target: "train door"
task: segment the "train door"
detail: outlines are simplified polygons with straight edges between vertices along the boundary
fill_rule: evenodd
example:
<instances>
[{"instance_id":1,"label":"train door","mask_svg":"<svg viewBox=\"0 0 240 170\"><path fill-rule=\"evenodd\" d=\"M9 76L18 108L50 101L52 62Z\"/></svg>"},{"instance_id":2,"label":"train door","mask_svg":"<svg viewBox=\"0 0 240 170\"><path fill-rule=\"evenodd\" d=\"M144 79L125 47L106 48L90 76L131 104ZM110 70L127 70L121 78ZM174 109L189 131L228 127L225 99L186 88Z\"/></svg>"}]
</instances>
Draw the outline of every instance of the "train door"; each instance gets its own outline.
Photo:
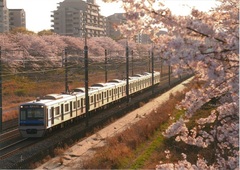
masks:
<instances>
[{"instance_id":1,"label":"train door","mask_svg":"<svg viewBox=\"0 0 240 170\"><path fill-rule=\"evenodd\" d=\"M98 106L101 106L101 93L98 94L98 100L99 98L98 102Z\"/></svg>"},{"instance_id":2,"label":"train door","mask_svg":"<svg viewBox=\"0 0 240 170\"><path fill-rule=\"evenodd\" d=\"M81 111L83 114L83 98L81 98Z\"/></svg>"},{"instance_id":3,"label":"train door","mask_svg":"<svg viewBox=\"0 0 240 170\"><path fill-rule=\"evenodd\" d=\"M113 88L111 94L112 92L112 102L114 99L114 91Z\"/></svg>"},{"instance_id":4,"label":"train door","mask_svg":"<svg viewBox=\"0 0 240 170\"><path fill-rule=\"evenodd\" d=\"M94 106L96 109L96 94L94 94Z\"/></svg>"},{"instance_id":5,"label":"train door","mask_svg":"<svg viewBox=\"0 0 240 170\"><path fill-rule=\"evenodd\" d=\"M48 114L48 109L45 108L46 116L46 127L48 127L49 121L48 123L49 116L48 118L49 112Z\"/></svg>"},{"instance_id":6,"label":"train door","mask_svg":"<svg viewBox=\"0 0 240 170\"><path fill-rule=\"evenodd\" d=\"M53 126L54 122L54 107L51 107L51 123Z\"/></svg>"},{"instance_id":7,"label":"train door","mask_svg":"<svg viewBox=\"0 0 240 170\"><path fill-rule=\"evenodd\" d=\"M121 87L118 87L118 99L121 91L120 88Z\"/></svg>"},{"instance_id":8,"label":"train door","mask_svg":"<svg viewBox=\"0 0 240 170\"><path fill-rule=\"evenodd\" d=\"M72 100L70 103L70 117L72 117Z\"/></svg>"},{"instance_id":9,"label":"train door","mask_svg":"<svg viewBox=\"0 0 240 170\"><path fill-rule=\"evenodd\" d=\"M104 92L102 92L102 104L104 104Z\"/></svg>"},{"instance_id":10,"label":"train door","mask_svg":"<svg viewBox=\"0 0 240 170\"><path fill-rule=\"evenodd\" d=\"M109 102L109 91L107 89L107 102Z\"/></svg>"},{"instance_id":11,"label":"train door","mask_svg":"<svg viewBox=\"0 0 240 170\"><path fill-rule=\"evenodd\" d=\"M64 120L64 111L63 104L61 104L61 120Z\"/></svg>"}]
</instances>

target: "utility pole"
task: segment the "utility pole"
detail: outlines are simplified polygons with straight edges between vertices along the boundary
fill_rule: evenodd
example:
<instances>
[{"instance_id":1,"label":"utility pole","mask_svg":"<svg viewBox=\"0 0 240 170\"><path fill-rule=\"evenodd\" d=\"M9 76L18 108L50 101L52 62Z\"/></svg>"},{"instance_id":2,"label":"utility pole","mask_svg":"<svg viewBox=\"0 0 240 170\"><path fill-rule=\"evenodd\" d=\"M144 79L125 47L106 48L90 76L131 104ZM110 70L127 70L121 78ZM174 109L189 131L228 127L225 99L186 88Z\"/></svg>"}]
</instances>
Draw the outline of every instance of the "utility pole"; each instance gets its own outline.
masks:
<instances>
[{"instance_id":1,"label":"utility pole","mask_svg":"<svg viewBox=\"0 0 240 170\"><path fill-rule=\"evenodd\" d=\"M86 127L88 127L89 123L89 102L88 87L88 53L87 38L87 33L85 29L85 40L84 53L84 57L85 61L84 59L85 71L85 105L86 113L85 111L86 115Z\"/></svg>"},{"instance_id":2,"label":"utility pole","mask_svg":"<svg viewBox=\"0 0 240 170\"><path fill-rule=\"evenodd\" d=\"M129 50L128 43L127 41L126 48L126 91L127 103L129 103Z\"/></svg>"},{"instance_id":3,"label":"utility pole","mask_svg":"<svg viewBox=\"0 0 240 170\"><path fill-rule=\"evenodd\" d=\"M163 60L160 56L160 79L162 77L163 73Z\"/></svg>"},{"instance_id":4,"label":"utility pole","mask_svg":"<svg viewBox=\"0 0 240 170\"><path fill-rule=\"evenodd\" d=\"M107 77L107 50L105 48L105 81L106 83L108 78Z\"/></svg>"},{"instance_id":5,"label":"utility pole","mask_svg":"<svg viewBox=\"0 0 240 170\"><path fill-rule=\"evenodd\" d=\"M152 69L152 93L154 93L154 58L153 47L151 53Z\"/></svg>"},{"instance_id":6,"label":"utility pole","mask_svg":"<svg viewBox=\"0 0 240 170\"><path fill-rule=\"evenodd\" d=\"M64 52L64 56L65 70L65 93L68 93L69 92L68 79L68 62L67 58L68 52L67 54L67 49L65 48Z\"/></svg>"},{"instance_id":7,"label":"utility pole","mask_svg":"<svg viewBox=\"0 0 240 170\"><path fill-rule=\"evenodd\" d=\"M170 79L171 71L171 66L169 61L168 71L169 77L168 76L169 87L171 84L170 80L171 81Z\"/></svg>"},{"instance_id":8,"label":"utility pole","mask_svg":"<svg viewBox=\"0 0 240 170\"><path fill-rule=\"evenodd\" d=\"M151 72L151 51L149 49L149 54L148 61L149 59L148 64L148 72Z\"/></svg>"},{"instance_id":9,"label":"utility pole","mask_svg":"<svg viewBox=\"0 0 240 170\"><path fill-rule=\"evenodd\" d=\"M0 132L2 132L2 122L3 124L2 119L2 59L1 61L2 55L1 57L2 53L1 46L0 47Z\"/></svg>"},{"instance_id":10,"label":"utility pole","mask_svg":"<svg viewBox=\"0 0 240 170\"><path fill-rule=\"evenodd\" d=\"M132 77L134 75L133 66L133 50L131 51L132 59L131 57L132 61L131 60L132 67Z\"/></svg>"}]
</instances>

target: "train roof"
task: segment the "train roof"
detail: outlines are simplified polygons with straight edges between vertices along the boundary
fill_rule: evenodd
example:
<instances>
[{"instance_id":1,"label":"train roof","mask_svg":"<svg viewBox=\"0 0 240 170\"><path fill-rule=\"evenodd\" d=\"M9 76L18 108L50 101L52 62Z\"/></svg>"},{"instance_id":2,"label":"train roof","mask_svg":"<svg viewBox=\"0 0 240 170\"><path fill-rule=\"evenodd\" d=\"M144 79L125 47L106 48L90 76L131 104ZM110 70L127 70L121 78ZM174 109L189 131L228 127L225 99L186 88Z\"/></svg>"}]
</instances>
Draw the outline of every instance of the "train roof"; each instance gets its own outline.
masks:
<instances>
[{"instance_id":1,"label":"train roof","mask_svg":"<svg viewBox=\"0 0 240 170\"><path fill-rule=\"evenodd\" d=\"M90 86L93 87L104 87L108 85L104 83L97 83Z\"/></svg>"},{"instance_id":2,"label":"train roof","mask_svg":"<svg viewBox=\"0 0 240 170\"><path fill-rule=\"evenodd\" d=\"M84 96L85 92L85 88L81 87L79 87L74 89L73 88L73 93L69 93L65 94L61 93L57 94L48 94L39 98L38 98L35 100L31 101L21 104L22 105L27 105L31 104L38 105L51 105L56 103L63 102L67 100L74 100L74 98ZM90 95L96 91L101 90L99 91L103 91L109 88L114 87L120 86L126 83L126 79L124 80L117 79L114 79L110 80L106 83L96 83L89 87L89 91ZM152 75L152 73L146 72L142 73L144 74L136 74L130 77L129 78L129 79L131 82L137 80L145 78L143 77L148 77ZM161 73L159 72L154 72L153 71L154 75L157 75Z\"/></svg>"},{"instance_id":3,"label":"train roof","mask_svg":"<svg viewBox=\"0 0 240 170\"><path fill-rule=\"evenodd\" d=\"M74 88L72 91L74 92L72 93L78 96L80 95L84 95L85 93L85 88L83 87L77 87L79 88ZM88 90L89 94L90 93L95 90L98 90L100 88L98 87L89 87Z\"/></svg>"},{"instance_id":4,"label":"train roof","mask_svg":"<svg viewBox=\"0 0 240 170\"><path fill-rule=\"evenodd\" d=\"M48 94L39 98L43 100L45 99L54 100L55 100L63 98L63 95L59 94Z\"/></svg>"},{"instance_id":5,"label":"train roof","mask_svg":"<svg viewBox=\"0 0 240 170\"><path fill-rule=\"evenodd\" d=\"M85 88L81 87L77 87L79 88L75 88L71 91L76 92L84 93L85 92Z\"/></svg>"},{"instance_id":6,"label":"train roof","mask_svg":"<svg viewBox=\"0 0 240 170\"><path fill-rule=\"evenodd\" d=\"M22 104L20 105L27 105L31 104L38 105L49 105L55 102L61 102L66 100L73 99L75 98L75 94L47 94L47 95L40 97L39 97L35 100L30 101Z\"/></svg>"},{"instance_id":7,"label":"train roof","mask_svg":"<svg viewBox=\"0 0 240 170\"><path fill-rule=\"evenodd\" d=\"M108 83L117 83L126 82L124 80L116 79L111 79L113 80L109 80Z\"/></svg>"},{"instance_id":8,"label":"train roof","mask_svg":"<svg viewBox=\"0 0 240 170\"><path fill-rule=\"evenodd\" d=\"M129 80L138 80L139 78L140 77L131 76L130 75Z\"/></svg>"},{"instance_id":9,"label":"train roof","mask_svg":"<svg viewBox=\"0 0 240 170\"><path fill-rule=\"evenodd\" d=\"M131 77L141 77L145 76L140 74L136 74Z\"/></svg>"}]
</instances>

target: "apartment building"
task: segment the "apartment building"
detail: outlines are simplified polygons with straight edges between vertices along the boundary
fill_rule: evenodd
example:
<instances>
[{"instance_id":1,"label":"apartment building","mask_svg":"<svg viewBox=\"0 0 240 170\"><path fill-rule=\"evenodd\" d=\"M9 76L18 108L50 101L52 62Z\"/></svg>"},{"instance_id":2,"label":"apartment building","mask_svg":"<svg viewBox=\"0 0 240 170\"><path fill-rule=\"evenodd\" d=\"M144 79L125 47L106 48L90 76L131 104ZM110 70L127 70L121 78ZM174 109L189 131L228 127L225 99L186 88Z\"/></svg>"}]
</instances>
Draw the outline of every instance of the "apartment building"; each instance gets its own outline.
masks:
<instances>
[{"instance_id":1,"label":"apartment building","mask_svg":"<svg viewBox=\"0 0 240 170\"><path fill-rule=\"evenodd\" d=\"M150 35L139 33L138 35L134 36L134 39L136 43L145 44L150 44L152 42L149 36Z\"/></svg>"},{"instance_id":2,"label":"apartment building","mask_svg":"<svg viewBox=\"0 0 240 170\"><path fill-rule=\"evenodd\" d=\"M117 29L117 26L125 22L126 20L125 15L124 17L124 13L116 13L107 17L107 25L106 30L107 36L108 36L116 40L120 39L121 38L122 38L121 32Z\"/></svg>"},{"instance_id":3,"label":"apartment building","mask_svg":"<svg viewBox=\"0 0 240 170\"><path fill-rule=\"evenodd\" d=\"M123 37L121 33L117 28L117 26L122 24L127 21L124 13L116 13L107 17L107 36L108 36L116 40L123 38ZM139 34L134 36L134 40L136 43L147 44L151 43L150 37L147 34L143 34L139 33Z\"/></svg>"},{"instance_id":4,"label":"apartment building","mask_svg":"<svg viewBox=\"0 0 240 170\"><path fill-rule=\"evenodd\" d=\"M25 13L24 9L9 9L9 28L10 30L16 27L21 27L26 28L26 20Z\"/></svg>"},{"instance_id":5,"label":"apartment building","mask_svg":"<svg viewBox=\"0 0 240 170\"><path fill-rule=\"evenodd\" d=\"M9 11L6 5L6 0L0 0L0 32L2 33L9 32Z\"/></svg>"},{"instance_id":6,"label":"apartment building","mask_svg":"<svg viewBox=\"0 0 240 170\"><path fill-rule=\"evenodd\" d=\"M64 1L59 3L58 9L52 12L54 13L50 16L53 17L52 22L53 31L58 34L63 35L67 35L77 37L84 37L85 35L88 37L95 37L106 36L106 19L105 17L100 15L99 12L99 7L96 3L95 0L89 0L85 1L79 0L66 0Z\"/></svg>"}]
</instances>

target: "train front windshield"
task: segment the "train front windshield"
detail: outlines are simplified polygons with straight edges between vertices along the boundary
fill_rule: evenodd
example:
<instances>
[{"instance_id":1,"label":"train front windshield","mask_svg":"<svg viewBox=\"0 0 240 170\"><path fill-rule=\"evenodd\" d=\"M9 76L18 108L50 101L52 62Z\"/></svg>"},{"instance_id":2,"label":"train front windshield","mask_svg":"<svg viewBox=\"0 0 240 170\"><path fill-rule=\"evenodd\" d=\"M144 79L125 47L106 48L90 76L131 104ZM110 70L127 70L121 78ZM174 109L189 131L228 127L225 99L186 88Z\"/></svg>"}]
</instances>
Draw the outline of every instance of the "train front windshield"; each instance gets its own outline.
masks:
<instances>
[{"instance_id":1,"label":"train front windshield","mask_svg":"<svg viewBox=\"0 0 240 170\"><path fill-rule=\"evenodd\" d=\"M44 107L41 105L22 105L24 106L20 106L20 125L33 126L39 126L44 125Z\"/></svg>"}]
</instances>

